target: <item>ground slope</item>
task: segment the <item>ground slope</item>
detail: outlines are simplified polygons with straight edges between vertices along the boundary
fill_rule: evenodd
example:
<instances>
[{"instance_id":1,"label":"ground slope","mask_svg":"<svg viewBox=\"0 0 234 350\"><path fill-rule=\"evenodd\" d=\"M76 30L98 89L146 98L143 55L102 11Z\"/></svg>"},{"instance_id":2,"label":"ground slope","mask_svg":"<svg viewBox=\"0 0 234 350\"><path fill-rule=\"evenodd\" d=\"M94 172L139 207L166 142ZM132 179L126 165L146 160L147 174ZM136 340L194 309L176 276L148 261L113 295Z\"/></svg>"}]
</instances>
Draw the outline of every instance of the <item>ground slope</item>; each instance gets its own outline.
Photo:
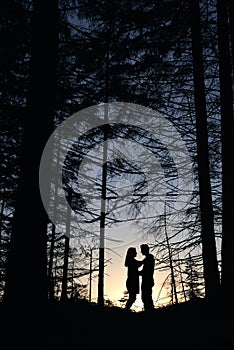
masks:
<instances>
[{"instance_id":1,"label":"ground slope","mask_svg":"<svg viewBox=\"0 0 234 350\"><path fill-rule=\"evenodd\" d=\"M216 306L208 307L202 299L194 301L153 310L151 313L139 312L130 312L117 307L107 307L101 308L96 305L81 301L80 302L50 303L43 309L37 309L35 305L27 309L22 307L16 309L1 305L1 335L0 346L1 350L16 349L46 350L69 349L93 349L97 348L108 349L145 348L168 349L227 350L234 349L234 331L232 317Z\"/></svg>"}]
</instances>

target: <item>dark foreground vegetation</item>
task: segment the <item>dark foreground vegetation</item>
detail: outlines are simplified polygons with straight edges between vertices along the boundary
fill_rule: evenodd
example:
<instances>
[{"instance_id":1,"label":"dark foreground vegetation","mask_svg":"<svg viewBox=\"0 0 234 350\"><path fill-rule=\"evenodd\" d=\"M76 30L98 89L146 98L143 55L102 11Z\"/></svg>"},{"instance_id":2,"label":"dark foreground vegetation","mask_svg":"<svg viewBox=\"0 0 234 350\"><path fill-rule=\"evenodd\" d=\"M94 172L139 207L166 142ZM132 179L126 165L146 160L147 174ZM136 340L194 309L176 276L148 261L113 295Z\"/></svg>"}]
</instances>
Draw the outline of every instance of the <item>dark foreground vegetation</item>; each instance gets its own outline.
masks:
<instances>
[{"instance_id":1,"label":"dark foreground vegetation","mask_svg":"<svg viewBox=\"0 0 234 350\"><path fill-rule=\"evenodd\" d=\"M0 174L0 297L4 297L4 303L0 305L0 350L25 349L126 349L196 349L219 350L234 349L233 322L234 300L231 293L233 289L234 243L233 224L234 200L233 161L231 155L234 137L233 108L234 49L233 32L233 0L138 0L49 0L1 0L0 5L0 51L0 122L1 128L0 141L1 151ZM59 141L46 173L46 192L53 188L55 198L70 198L69 208L60 209L59 200L53 208L53 221L43 204L39 183L39 169L45 147L54 130L76 112L107 102L133 103L159 112L173 125L185 143L191 158L194 175L194 188L191 199L180 195L187 181L183 168L185 164L181 151L165 131L162 146L157 132L154 136L148 124L140 129L132 121L127 129L120 120L116 129L112 129L109 136L117 135L123 142L122 157L114 155L111 162L99 163L104 159L102 151L93 161L100 167L91 183L96 189L95 198L115 201L119 197L114 185L120 180L131 179L131 212L138 213L145 205L149 192L148 180L151 169L134 153L129 158L128 138L152 155L156 169L164 169L165 181L162 181L161 171L153 171L156 180L165 185L161 202L165 210L159 217L157 211L152 217L150 209L147 214L152 221L145 226L145 218L137 217L136 223L142 225L145 234L154 239L152 250L157 260L156 271L167 271L171 279L172 301L183 294L186 301L191 294L214 300L213 306L200 299L156 310L152 313L127 313L124 309L113 307L101 307L85 302L63 302L98 275L100 301L104 298L103 288L104 266L112 261L104 257L104 249L96 250L102 240L101 233L105 227L111 228L120 223L126 223L126 215L119 217L119 209L124 212L130 203L117 201L113 208L118 209L112 217L107 210L98 212L95 205L91 209L78 181L80 160L87 156L89 151L106 141L106 128L94 128L79 138L81 147L74 141L66 160L59 157L67 147L67 138ZM70 247L71 223L70 208L91 226L77 230L77 247ZM50 182L54 168L64 164L64 187ZM171 211L179 198L186 215L181 218L181 212L176 208L171 222ZM50 301L61 295L60 302L46 302L48 294ZM65 231L61 232L60 227L64 222ZM225 298L218 297L221 288L222 294ZM159 202L156 192L155 203ZM178 159L171 157L177 153Z\"/></svg>"},{"instance_id":2,"label":"dark foreground vegetation","mask_svg":"<svg viewBox=\"0 0 234 350\"><path fill-rule=\"evenodd\" d=\"M2 349L38 349L42 350L57 349L77 349L84 348L89 349L100 348L109 349L113 348L120 349L133 348L182 349L216 349L225 350L234 348L233 320L230 314L222 309L221 305L212 306L207 305L202 298L197 300L156 309L152 313L138 312L130 312L118 307L108 307L100 308L95 304L91 304L85 301L73 302L57 302L48 304L45 309L36 310L36 308L24 309L22 305L19 309L9 309L6 304L1 305L1 327Z\"/></svg>"}]
</instances>

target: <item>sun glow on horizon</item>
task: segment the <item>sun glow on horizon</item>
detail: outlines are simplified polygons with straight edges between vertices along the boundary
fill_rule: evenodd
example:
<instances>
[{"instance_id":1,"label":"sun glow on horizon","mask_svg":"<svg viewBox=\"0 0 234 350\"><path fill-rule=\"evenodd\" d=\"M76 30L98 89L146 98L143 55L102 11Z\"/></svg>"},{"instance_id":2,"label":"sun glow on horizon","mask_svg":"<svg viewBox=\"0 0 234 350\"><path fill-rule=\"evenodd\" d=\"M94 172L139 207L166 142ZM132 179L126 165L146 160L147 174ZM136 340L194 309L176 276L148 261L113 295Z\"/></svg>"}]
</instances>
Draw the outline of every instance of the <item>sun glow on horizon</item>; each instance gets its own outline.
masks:
<instances>
[{"instance_id":1,"label":"sun glow on horizon","mask_svg":"<svg viewBox=\"0 0 234 350\"><path fill-rule=\"evenodd\" d=\"M126 286L127 270L124 264L125 255L127 250L128 246L119 246L110 250L106 250L106 258L110 261L107 265L105 270L104 287L104 298L107 302L110 301L114 305L120 307L124 307L127 300L128 294L126 294ZM153 288L153 299L155 307L156 308L167 305L170 301L170 299L167 295L168 292L164 286L164 283L167 276L167 272L162 272L157 270L156 267L154 276L155 284ZM97 302L98 288L98 279L96 275L92 282L92 301L96 303ZM135 302L132 306L131 310L137 312L143 311L143 304L141 300L141 293L139 293ZM136 258L140 260L144 258L139 251L140 244L146 240L139 240L130 245L134 245L137 249L138 254Z\"/></svg>"}]
</instances>

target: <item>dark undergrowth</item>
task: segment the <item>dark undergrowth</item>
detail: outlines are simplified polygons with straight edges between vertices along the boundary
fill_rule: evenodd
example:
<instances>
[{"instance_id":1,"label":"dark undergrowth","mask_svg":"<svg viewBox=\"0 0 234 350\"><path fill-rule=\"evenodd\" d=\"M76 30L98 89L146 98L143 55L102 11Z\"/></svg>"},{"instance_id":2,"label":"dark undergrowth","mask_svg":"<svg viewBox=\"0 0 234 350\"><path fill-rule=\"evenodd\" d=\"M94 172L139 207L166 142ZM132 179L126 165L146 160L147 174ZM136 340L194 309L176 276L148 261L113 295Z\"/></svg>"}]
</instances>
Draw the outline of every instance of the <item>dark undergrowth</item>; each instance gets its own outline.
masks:
<instances>
[{"instance_id":1,"label":"dark undergrowth","mask_svg":"<svg viewBox=\"0 0 234 350\"><path fill-rule=\"evenodd\" d=\"M95 304L91 304L85 301L72 302L70 301L49 303L43 307L37 304L14 307L3 304L0 305L1 315L1 341L0 346L1 350L16 349L48 350L61 349L93 349L97 348L108 349L138 349L147 347L158 349L184 349L229 350L234 349L234 336L233 317L218 304L208 305L202 298L192 301L156 309L149 313L143 312L130 312L118 307L99 307Z\"/></svg>"}]
</instances>

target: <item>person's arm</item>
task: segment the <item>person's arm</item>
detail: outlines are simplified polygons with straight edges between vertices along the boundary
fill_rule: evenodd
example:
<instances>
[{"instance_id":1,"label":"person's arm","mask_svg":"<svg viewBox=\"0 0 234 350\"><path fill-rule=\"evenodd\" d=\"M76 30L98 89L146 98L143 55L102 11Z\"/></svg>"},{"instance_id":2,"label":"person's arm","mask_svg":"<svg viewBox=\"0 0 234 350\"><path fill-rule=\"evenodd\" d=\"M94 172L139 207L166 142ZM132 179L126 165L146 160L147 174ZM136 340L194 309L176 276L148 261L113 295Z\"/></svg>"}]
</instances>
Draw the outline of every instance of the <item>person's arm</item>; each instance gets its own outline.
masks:
<instances>
[{"instance_id":1,"label":"person's arm","mask_svg":"<svg viewBox=\"0 0 234 350\"><path fill-rule=\"evenodd\" d=\"M144 260L139 261L141 260L137 260L137 262L138 268L143 265L144 261Z\"/></svg>"},{"instance_id":2,"label":"person's arm","mask_svg":"<svg viewBox=\"0 0 234 350\"><path fill-rule=\"evenodd\" d=\"M145 259L141 260L142 261L138 260L137 263L138 261L138 268L142 266L144 263L144 261ZM139 270L138 271L139 275L142 276L143 270L143 269Z\"/></svg>"}]
</instances>

